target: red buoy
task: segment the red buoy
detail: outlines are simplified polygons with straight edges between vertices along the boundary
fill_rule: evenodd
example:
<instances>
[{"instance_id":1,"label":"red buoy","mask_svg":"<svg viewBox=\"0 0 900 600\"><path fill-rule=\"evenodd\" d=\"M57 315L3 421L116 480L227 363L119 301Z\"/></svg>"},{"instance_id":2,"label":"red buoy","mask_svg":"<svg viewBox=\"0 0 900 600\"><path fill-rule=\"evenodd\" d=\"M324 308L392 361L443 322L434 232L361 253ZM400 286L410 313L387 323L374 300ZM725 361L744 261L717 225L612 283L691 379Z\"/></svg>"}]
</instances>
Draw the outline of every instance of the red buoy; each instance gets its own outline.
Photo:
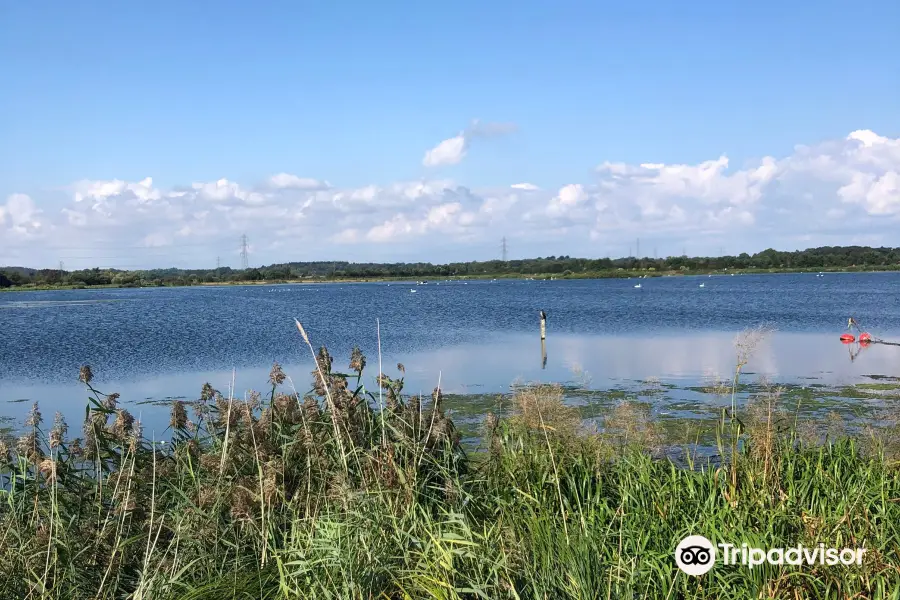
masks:
<instances>
[{"instance_id":1,"label":"red buoy","mask_svg":"<svg viewBox=\"0 0 900 600\"><path fill-rule=\"evenodd\" d=\"M845 333L840 336L840 340L845 343L850 343L854 341L855 341L855 337L851 334L849 333Z\"/></svg>"},{"instance_id":2,"label":"red buoy","mask_svg":"<svg viewBox=\"0 0 900 600\"><path fill-rule=\"evenodd\" d=\"M871 337L869 333L865 332L862 332L859 337L859 341L862 343L866 343L871 342Z\"/></svg>"}]
</instances>

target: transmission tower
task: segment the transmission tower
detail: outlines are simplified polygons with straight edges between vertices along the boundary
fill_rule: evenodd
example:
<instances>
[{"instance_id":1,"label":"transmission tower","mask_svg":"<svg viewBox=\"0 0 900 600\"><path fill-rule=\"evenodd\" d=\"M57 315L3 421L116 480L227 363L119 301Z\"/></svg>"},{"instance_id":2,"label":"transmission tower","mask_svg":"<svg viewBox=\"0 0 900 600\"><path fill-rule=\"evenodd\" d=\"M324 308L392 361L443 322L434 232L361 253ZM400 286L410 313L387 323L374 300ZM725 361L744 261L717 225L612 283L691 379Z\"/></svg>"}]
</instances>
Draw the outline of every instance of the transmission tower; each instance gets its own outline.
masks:
<instances>
[{"instance_id":1,"label":"transmission tower","mask_svg":"<svg viewBox=\"0 0 900 600\"><path fill-rule=\"evenodd\" d=\"M64 271L64 263L61 259L59 262L59 271Z\"/></svg>"},{"instance_id":2,"label":"transmission tower","mask_svg":"<svg viewBox=\"0 0 900 600\"><path fill-rule=\"evenodd\" d=\"M506 262L508 258L508 254L507 241L506 237L504 236L501 241L502 261Z\"/></svg>"},{"instance_id":3,"label":"transmission tower","mask_svg":"<svg viewBox=\"0 0 900 600\"><path fill-rule=\"evenodd\" d=\"M221 268L221 262L220 257L217 256L216 265L217 265L216 268L217 270Z\"/></svg>"},{"instance_id":4,"label":"transmission tower","mask_svg":"<svg viewBox=\"0 0 900 600\"><path fill-rule=\"evenodd\" d=\"M246 233L241 238L241 253L242 269L247 270L249 267L248 244Z\"/></svg>"}]
</instances>

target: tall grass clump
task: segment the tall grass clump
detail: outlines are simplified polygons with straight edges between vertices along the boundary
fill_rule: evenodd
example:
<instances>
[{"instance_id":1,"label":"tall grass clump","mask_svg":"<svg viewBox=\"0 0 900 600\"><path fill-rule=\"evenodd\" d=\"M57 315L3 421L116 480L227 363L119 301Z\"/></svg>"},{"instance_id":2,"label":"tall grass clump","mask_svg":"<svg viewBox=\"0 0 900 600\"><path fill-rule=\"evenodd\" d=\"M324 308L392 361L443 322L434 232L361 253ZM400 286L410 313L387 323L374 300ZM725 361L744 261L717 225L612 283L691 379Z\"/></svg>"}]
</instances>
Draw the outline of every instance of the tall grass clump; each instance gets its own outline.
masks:
<instances>
[{"instance_id":1,"label":"tall grass clump","mask_svg":"<svg viewBox=\"0 0 900 600\"><path fill-rule=\"evenodd\" d=\"M354 348L346 370L338 371L327 348L315 349L304 328L297 326L315 362L309 392L299 393L279 365L273 365L268 389L239 398L204 385L197 402L174 402L165 439L149 439L116 396L96 389L89 367L79 375L90 396L81 433L74 437L58 415L48 427L35 404L19 439L0 444L0 598L179 599L183 598L520 599L681 598L899 598L900 585L900 469L881 447L831 433L819 438L797 435L797 423L778 410L778 389L767 389L742 409L734 404L733 455L701 464L690 458L678 465L659 453L660 437L647 411L626 402L606 413L599 428L589 429L556 386L528 386L517 391L507 417L486 416L481 447L467 450L445 410L439 386L428 397L404 394L404 367L374 376L374 391L365 388L366 356ZM764 548L808 545L866 547L866 560L861 566L769 566L753 568L718 565L696 579L679 572L672 557L676 544L688 534L701 534L716 542L746 543Z\"/></svg>"}]
</instances>

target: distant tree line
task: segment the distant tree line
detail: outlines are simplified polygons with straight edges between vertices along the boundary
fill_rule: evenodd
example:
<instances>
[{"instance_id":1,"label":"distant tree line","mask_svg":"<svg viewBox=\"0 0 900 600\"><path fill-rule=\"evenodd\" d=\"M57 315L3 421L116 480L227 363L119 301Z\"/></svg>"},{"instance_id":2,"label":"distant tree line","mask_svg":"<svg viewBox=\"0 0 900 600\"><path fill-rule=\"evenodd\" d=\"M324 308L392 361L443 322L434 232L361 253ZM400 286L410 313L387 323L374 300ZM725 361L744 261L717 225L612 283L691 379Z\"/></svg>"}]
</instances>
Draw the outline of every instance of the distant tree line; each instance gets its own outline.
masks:
<instances>
[{"instance_id":1,"label":"distant tree line","mask_svg":"<svg viewBox=\"0 0 900 600\"><path fill-rule=\"evenodd\" d=\"M642 258L635 257L590 259L554 256L504 261L500 260L450 263L441 265L426 263L354 263L342 261L291 262L240 270L224 267L213 269L160 269L144 270L90 269L70 271L16 267L0 268L0 288L19 286L67 286L84 287L110 285L129 287L190 285L250 281L281 281L347 279L514 276L611 277L634 271L681 273L733 270L788 270L843 269L900 270L900 248L850 246L846 247L822 247L790 252L768 249L752 255L744 253L737 256Z\"/></svg>"}]
</instances>

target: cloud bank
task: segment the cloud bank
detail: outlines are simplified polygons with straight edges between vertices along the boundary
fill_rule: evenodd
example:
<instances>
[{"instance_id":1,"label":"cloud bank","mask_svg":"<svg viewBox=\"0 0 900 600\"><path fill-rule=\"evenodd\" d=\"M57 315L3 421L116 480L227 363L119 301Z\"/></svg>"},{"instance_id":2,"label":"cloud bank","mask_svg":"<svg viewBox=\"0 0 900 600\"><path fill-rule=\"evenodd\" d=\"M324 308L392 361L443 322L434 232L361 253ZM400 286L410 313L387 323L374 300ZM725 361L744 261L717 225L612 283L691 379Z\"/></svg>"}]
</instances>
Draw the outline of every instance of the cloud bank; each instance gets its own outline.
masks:
<instances>
[{"instance_id":1,"label":"cloud bank","mask_svg":"<svg viewBox=\"0 0 900 600\"><path fill-rule=\"evenodd\" d=\"M736 166L724 155L695 164L636 164L602 161L580 181L548 188L531 183L498 182L496 187L470 188L449 179L430 179L345 189L311 177L280 172L250 184L223 179L161 188L149 176L139 181L83 180L70 184L63 193L17 193L0 200L0 263L48 267L65 258L67 267L107 266L138 267L180 266L207 267L220 256L224 264L238 265L239 237L246 232L253 244L252 264L318 259L443 261L497 258L500 236L508 238L511 257L547 255L621 256L638 236L646 254L703 254L751 252L769 247L788 248L850 243L898 245L894 233L900 219L900 141L861 129L841 139L795 148L788 157L767 157ZM468 139L510 132L499 126L475 124L469 130L434 147L425 158L433 164L452 164L464 158Z\"/></svg>"}]
</instances>

